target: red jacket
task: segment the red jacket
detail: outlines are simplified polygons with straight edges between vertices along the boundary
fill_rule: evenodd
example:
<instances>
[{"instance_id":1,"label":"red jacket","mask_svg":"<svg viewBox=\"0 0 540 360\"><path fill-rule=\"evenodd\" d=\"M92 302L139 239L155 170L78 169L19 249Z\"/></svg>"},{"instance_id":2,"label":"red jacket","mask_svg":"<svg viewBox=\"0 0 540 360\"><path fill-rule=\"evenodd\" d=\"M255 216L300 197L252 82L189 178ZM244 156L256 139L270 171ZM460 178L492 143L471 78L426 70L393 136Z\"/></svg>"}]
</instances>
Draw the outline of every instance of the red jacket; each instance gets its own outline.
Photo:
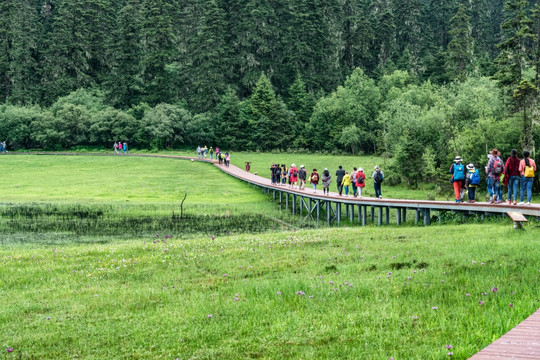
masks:
<instances>
[{"instance_id":1,"label":"red jacket","mask_svg":"<svg viewBox=\"0 0 540 360\"><path fill-rule=\"evenodd\" d=\"M361 187L361 188L365 187L365 181L366 177L364 173L365 172L361 172L359 170L356 174L356 187Z\"/></svg>"}]
</instances>

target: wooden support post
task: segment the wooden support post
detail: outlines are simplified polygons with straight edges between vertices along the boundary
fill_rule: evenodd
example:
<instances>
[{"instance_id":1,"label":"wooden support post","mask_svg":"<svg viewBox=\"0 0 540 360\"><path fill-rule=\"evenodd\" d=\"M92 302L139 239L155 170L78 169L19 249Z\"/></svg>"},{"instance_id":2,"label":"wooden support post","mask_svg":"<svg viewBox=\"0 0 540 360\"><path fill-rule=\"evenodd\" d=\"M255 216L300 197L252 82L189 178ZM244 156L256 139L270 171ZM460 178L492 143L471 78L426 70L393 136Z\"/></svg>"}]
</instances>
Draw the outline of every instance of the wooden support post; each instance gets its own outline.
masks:
<instances>
[{"instance_id":1,"label":"wooden support post","mask_svg":"<svg viewBox=\"0 0 540 360\"><path fill-rule=\"evenodd\" d=\"M362 206L362 226L366 226L367 220L367 206Z\"/></svg>"},{"instance_id":2,"label":"wooden support post","mask_svg":"<svg viewBox=\"0 0 540 360\"><path fill-rule=\"evenodd\" d=\"M424 209L424 225L430 225L431 222L430 209Z\"/></svg>"},{"instance_id":3,"label":"wooden support post","mask_svg":"<svg viewBox=\"0 0 540 360\"><path fill-rule=\"evenodd\" d=\"M331 205L329 201L326 201L326 205L327 221L327 222L328 227L331 223Z\"/></svg>"},{"instance_id":4,"label":"wooden support post","mask_svg":"<svg viewBox=\"0 0 540 360\"><path fill-rule=\"evenodd\" d=\"M349 205L347 204L345 204L345 217L348 218L349 216Z\"/></svg>"},{"instance_id":5,"label":"wooden support post","mask_svg":"<svg viewBox=\"0 0 540 360\"><path fill-rule=\"evenodd\" d=\"M383 209L382 207L378 207L378 226L382 226L382 221Z\"/></svg>"},{"instance_id":6,"label":"wooden support post","mask_svg":"<svg viewBox=\"0 0 540 360\"><path fill-rule=\"evenodd\" d=\"M486 216L486 214L484 211L481 215L481 220L484 221Z\"/></svg>"},{"instance_id":7,"label":"wooden support post","mask_svg":"<svg viewBox=\"0 0 540 360\"><path fill-rule=\"evenodd\" d=\"M375 221L375 210L374 206L371 206L371 222L374 223Z\"/></svg>"},{"instance_id":8,"label":"wooden support post","mask_svg":"<svg viewBox=\"0 0 540 360\"><path fill-rule=\"evenodd\" d=\"M292 197L293 198L292 203L292 214L295 215L296 211L297 195L295 194L293 194Z\"/></svg>"},{"instance_id":9,"label":"wooden support post","mask_svg":"<svg viewBox=\"0 0 540 360\"><path fill-rule=\"evenodd\" d=\"M289 193L285 193L286 199L286 210L290 209L289 208Z\"/></svg>"},{"instance_id":10,"label":"wooden support post","mask_svg":"<svg viewBox=\"0 0 540 360\"><path fill-rule=\"evenodd\" d=\"M386 207L386 213L385 224L388 225L389 225L390 219L390 208L388 207Z\"/></svg>"},{"instance_id":11,"label":"wooden support post","mask_svg":"<svg viewBox=\"0 0 540 360\"><path fill-rule=\"evenodd\" d=\"M398 225L402 224L401 223L401 208L397 208L396 219L397 226Z\"/></svg>"},{"instance_id":12,"label":"wooden support post","mask_svg":"<svg viewBox=\"0 0 540 360\"><path fill-rule=\"evenodd\" d=\"M279 202L282 203L282 193L280 190L279 195Z\"/></svg>"},{"instance_id":13,"label":"wooden support post","mask_svg":"<svg viewBox=\"0 0 540 360\"><path fill-rule=\"evenodd\" d=\"M405 223L406 221L407 208L403 208L402 217L402 223Z\"/></svg>"},{"instance_id":14,"label":"wooden support post","mask_svg":"<svg viewBox=\"0 0 540 360\"><path fill-rule=\"evenodd\" d=\"M320 219L320 208L321 202L318 198L318 200L316 200L316 204L317 210L316 208L317 216L317 224L319 223Z\"/></svg>"},{"instance_id":15,"label":"wooden support post","mask_svg":"<svg viewBox=\"0 0 540 360\"><path fill-rule=\"evenodd\" d=\"M354 205L351 204L350 207L350 214L349 212L350 218L350 222L353 223L354 223Z\"/></svg>"},{"instance_id":16,"label":"wooden support post","mask_svg":"<svg viewBox=\"0 0 540 360\"><path fill-rule=\"evenodd\" d=\"M273 200L276 200L276 191L275 190L271 190L273 191Z\"/></svg>"},{"instance_id":17,"label":"wooden support post","mask_svg":"<svg viewBox=\"0 0 540 360\"><path fill-rule=\"evenodd\" d=\"M420 210L418 209L416 209L415 214L415 224L418 224L419 223L420 215Z\"/></svg>"},{"instance_id":18,"label":"wooden support post","mask_svg":"<svg viewBox=\"0 0 540 360\"><path fill-rule=\"evenodd\" d=\"M338 226L340 225L341 221L341 204L342 203L338 202L336 204L337 221Z\"/></svg>"}]
</instances>

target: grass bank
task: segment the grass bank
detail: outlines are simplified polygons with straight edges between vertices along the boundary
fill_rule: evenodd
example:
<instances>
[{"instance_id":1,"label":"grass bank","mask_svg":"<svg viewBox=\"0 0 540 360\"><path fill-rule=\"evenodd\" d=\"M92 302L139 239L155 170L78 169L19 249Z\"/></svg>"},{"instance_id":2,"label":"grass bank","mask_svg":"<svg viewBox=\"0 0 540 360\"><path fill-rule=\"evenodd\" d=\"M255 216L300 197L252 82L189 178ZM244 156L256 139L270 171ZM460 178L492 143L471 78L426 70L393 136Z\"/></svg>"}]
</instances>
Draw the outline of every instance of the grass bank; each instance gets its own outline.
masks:
<instances>
[{"instance_id":1,"label":"grass bank","mask_svg":"<svg viewBox=\"0 0 540 360\"><path fill-rule=\"evenodd\" d=\"M0 345L15 349L7 358L69 359L73 358L119 359L123 358L208 359L222 358L231 359L259 358L274 359L340 358L347 359L446 359L450 350L456 359L466 359L520 322L540 306L540 273L538 232L537 225L531 224L522 232L512 231L510 227L492 224L419 228L343 228L271 234L186 239L155 237L133 238L106 244L47 246L28 248L12 243L0 247Z\"/></svg>"}]
</instances>

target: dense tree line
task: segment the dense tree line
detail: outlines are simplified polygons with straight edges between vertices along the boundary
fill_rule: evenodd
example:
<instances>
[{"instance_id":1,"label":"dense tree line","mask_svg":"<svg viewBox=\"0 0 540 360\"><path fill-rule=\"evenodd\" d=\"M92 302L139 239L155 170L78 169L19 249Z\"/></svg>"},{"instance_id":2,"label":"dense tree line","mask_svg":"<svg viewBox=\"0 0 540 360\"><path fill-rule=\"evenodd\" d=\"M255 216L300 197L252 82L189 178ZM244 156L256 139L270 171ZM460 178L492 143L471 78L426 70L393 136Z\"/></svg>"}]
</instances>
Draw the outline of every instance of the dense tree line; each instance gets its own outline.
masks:
<instances>
[{"instance_id":1,"label":"dense tree line","mask_svg":"<svg viewBox=\"0 0 540 360\"><path fill-rule=\"evenodd\" d=\"M508 152L512 146L533 150L539 139L540 4L538 0L276 0L262 2L247 0L6 0L0 2L0 135L11 148L68 148L78 145L111 145L115 140L128 141L132 146L158 149L183 145L214 144L233 149L377 153L392 159L396 181L416 182L439 177L444 164L457 153L472 161L483 162L486 150L493 146Z\"/></svg>"}]
</instances>

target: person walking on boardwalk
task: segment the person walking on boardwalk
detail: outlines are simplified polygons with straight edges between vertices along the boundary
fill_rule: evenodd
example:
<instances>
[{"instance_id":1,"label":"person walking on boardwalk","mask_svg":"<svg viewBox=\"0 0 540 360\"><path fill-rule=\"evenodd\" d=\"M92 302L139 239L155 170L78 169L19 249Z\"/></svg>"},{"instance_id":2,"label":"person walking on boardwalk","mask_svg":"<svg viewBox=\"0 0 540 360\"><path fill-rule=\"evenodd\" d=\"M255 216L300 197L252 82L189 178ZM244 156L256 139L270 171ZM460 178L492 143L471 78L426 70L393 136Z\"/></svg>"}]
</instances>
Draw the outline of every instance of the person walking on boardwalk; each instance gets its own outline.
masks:
<instances>
[{"instance_id":1,"label":"person walking on boardwalk","mask_svg":"<svg viewBox=\"0 0 540 360\"><path fill-rule=\"evenodd\" d=\"M276 165L274 162L271 166L270 170L271 172L271 184L274 185L276 184Z\"/></svg>"},{"instance_id":2,"label":"person walking on boardwalk","mask_svg":"<svg viewBox=\"0 0 540 360\"><path fill-rule=\"evenodd\" d=\"M475 201L475 195L476 189L480 183L480 177L478 169L475 169L474 165L471 163L466 166L467 172L465 181L468 192L468 202L470 203L474 203Z\"/></svg>"},{"instance_id":3,"label":"person walking on boardwalk","mask_svg":"<svg viewBox=\"0 0 540 360\"><path fill-rule=\"evenodd\" d=\"M336 175L337 189L340 196L342 195L343 185L342 186L343 179L345 175L345 170L343 170L341 164L339 167L338 165L338 170L336 171Z\"/></svg>"},{"instance_id":4,"label":"person walking on boardwalk","mask_svg":"<svg viewBox=\"0 0 540 360\"><path fill-rule=\"evenodd\" d=\"M201 159L201 154L202 150L199 144L196 150L198 158L199 159Z\"/></svg>"},{"instance_id":5,"label":"person walking on boardwalk","mask_svg":"<svg viewBox=\"0 0 540 360\"><path fill-rule=\"evenodd\" d=\"M374 180L374 184L375 196L377 198L382 199L381 185L384 180L384 174L378 165L376 166L375 166L372 178Z\"/></svg>"},{"instance_id":6,"label":"person walking on boardwalk","mask_svg":"<svg viewBox=\"0 0 540 360\"><path fill-rule=\"evenodd\" d=\"M307 177L307 172L304 165L301 165L299 170L298 172L299 186L299 190L304 190Z\"/></svg>"},{"instance_id":7,"label":"person walking on boardwalk","mask_svg":"<svg viewBox=\"0 0 540 360\"><path fill-rule=\"evenodd\" d=\"M362 197L362 191L365 186L365 181L366 177L363 168L359 168L356 174L356 186L357 196Z\"/></svg>"},{"instance_id":8,"label":"person walking on boardwalk","mask_svg":"<svg viewBox=\"0 0 540 360\"><path fill-rule=\"evenodd\" d=\"M114 152L116 155L118 152L118 144L116 141L113 146Z\"/></svg>"},{"instance_id":9,"label":"person walking on boardwalk","mask_svg":"<svg viewBox=\"0 0 540 360\"><path fill-rule=\"evenodd\" d=\"M285 164L282 164L281 167L281 185L284 186L286 185L287 180L288 172L287 168Z\"/></svg>"},{"instance_id":10,"label":"person walking on boardwalk","mask_svg":"<svg viewBox=\"0 0 540 360\"><path fill-rule=\"evenodd\" d=\"M277 164L276 162L275 167L275 171L274 184L276 185L280 185L281 183L281 169L278 162Z\"/></svg>"},{"instance_id":11,"label":"person walking on boardwalk","mask_svg":"<svg viewBox=\"0 0 540 360\"><path fill-rule=\"evenodd\" d=\"M230 155L227 151L225 154L224 161L225 159L225 166L228 168L230 164Z\"/></svg>"},{"instance_id":12,"label":"person walking on boardwalk","mask_svg":"<svg viewBox=\"0 0 540 360\"><path fill-rule=\"evenodd\" d=\"M450 168L450 174L452 175L451 182L453 185L455 196L455 202L459 204L462 200L461 191L465 178L465 168L462 163L462 160L460 156L456 156L453 163Z\"/></svg>"},{"instance_id":13,"label":"person walking on boardwalk","mask_svg":"<svg viewBox=\"0 0 540 360\"><path fill-rule=\"evenodd\" d=\"M123 153L128 154L128 147L127 142L124 142L123 147Z\"/></svg>"},{"instance_id":14,"label":"person walking on boardwalk","mask_svg":"<svg viewBox=\"0 0 540 360\"><path fill-rule=\"evenodd\" d=\"M353 196L355 197L357 196L356 181L357 168L355 167L353 167L353 170L350 175L351 185Z\"/></svg>"},{"instance_id":15,"label":"person walking on boardwalk","mask_svg":"<svg viewBox=\"0 0 540 360\"><path fill-rule=\"evenodd\" d=\"M294 188L294 186L296 186L298 179L298 170L295 164L293 163L290 168L289 171L289 186L290 188Z\"/></svg>"},{"instance_id":16,"label":"person walking on boardwalk","mask_svg":"<svg viewBox=\"0 0 540 360\"><path fill-rule=\"evenodd\" d=\"M207 145L206 147L206 144L202 150L203 156L205 160L207 158L208 150Z\"/></svg>"},{"instance_id":17,"label":"person walking on boardwalk","mask_svg":"<svg viewBox=\"0 0 540 360\"><path fill-rule=\"evenodd\" d=\"M310 182L312 185L314 191L312 192L316 193L316 188L319 182L319 174L317 173L317 169L314 168L310 176Z\"/></svg>"},{"instance_id":18,"label":"person walking on boardwalk","mask_svg":"<svg viewBox=\"0 0 540 360\"><path fill-rule=\"evenodd\" d=\"M209 150L210 157L211 161L213 158L214 150L212 146L211 146Z\"/></svg>"},{"instance_id":19,"label":"person walking on boardwalk","mask_svg":"<svg viewBox=\"0 0 540 360\"><path fill-rule=\"evenodd\" d=\"M326 168L325 168L322 174L321 181L322 179L323 190L323 194L329 195L329 187L331 183L331 176L329 170Z\"/></svg>"},{"instance_id":20,"label":"person walking on boardwalk","mask_svg":"<svg viewBox=\"0 0 540 360\"><path fill-rule=\"evenodd\" d=\"M530 159L530 155L529 151L523 151L523 159L520 163L520 172L522 176L521 181L520 204L524 204L524 200L525 190L527 193L527 205L531 205L532 195L532 187L537 167L534 160Z\"/></svg>"},{"instance_id":21,"label":"person walking on boardwalk","mask_svg":"<svg viewBox=\"0 0 540 360\"><path fill-rule=\"evenodd\" d=\"M492 156L488 163L487 169L488 175L488 187L491 187L491 193L493 194L490 200L490 203L500 203L502 202L500 190L500 178L504 171L504 165L502 161L498 155L499 153L497 149L493 149L491 154Z\"/></svg>"},{"instance_id":22,"label":"person walking on boardwalk","mask_svg":"<svg viewBox=\"0 0 540 360\"><path fill-rule=\"evenodd\" d=\"M345 192L345 196L347 196L348 198L349 188L349 187L351 184L350 176L348 172L345 172L345 174L342 181L342 190L344 187Z\"/></svg>"},{"instance_id":23,"label":"person walking on boardwalk","mask_svg":"<svg viewBox=\"0 0 540 360\"><path fill-rule=\"evenodd\" d=\"M511 156L507 160L505 164L504 181L504 185L508 186L508 193L506 202L509 204L517 205L517 201L518 189L521 177L520 166L521 161L518 157L518 151L515 149L511 149Z\"/></svg>"}]
</instances>

